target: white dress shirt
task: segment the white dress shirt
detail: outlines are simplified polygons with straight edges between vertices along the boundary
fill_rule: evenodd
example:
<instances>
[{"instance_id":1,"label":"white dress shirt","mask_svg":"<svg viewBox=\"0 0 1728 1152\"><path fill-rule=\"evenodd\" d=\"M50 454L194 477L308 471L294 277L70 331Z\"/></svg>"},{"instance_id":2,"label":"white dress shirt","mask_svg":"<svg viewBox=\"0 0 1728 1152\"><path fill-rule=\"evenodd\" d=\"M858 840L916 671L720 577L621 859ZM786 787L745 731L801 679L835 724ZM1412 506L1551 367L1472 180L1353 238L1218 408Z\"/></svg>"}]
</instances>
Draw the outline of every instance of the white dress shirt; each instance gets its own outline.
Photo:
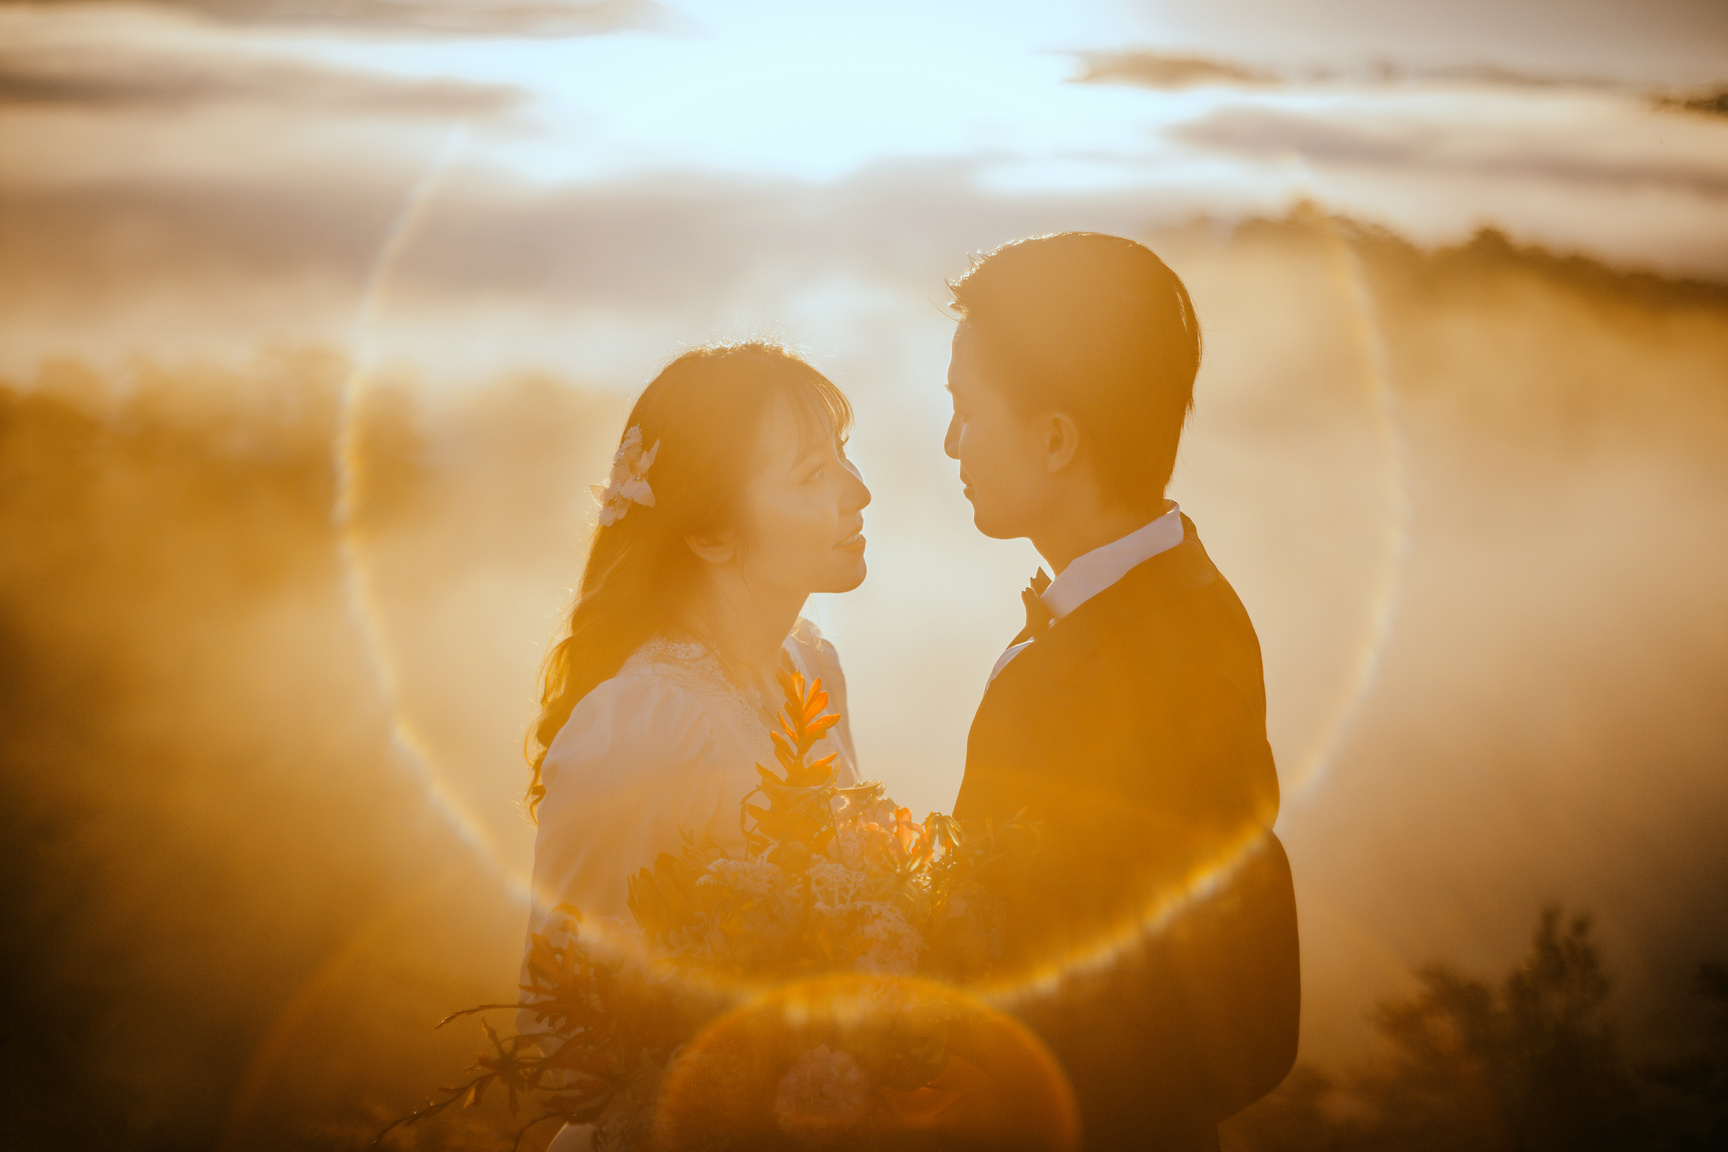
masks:
<instances>
[{"instance_id":1,"label":"white dress shirt","mask_svg":"<svg viewBox=\"0 0 1728 1152\"><path fill-rule=\"evenodd\" d=\"M1055 619L1061 619L1090 599L1115 584L1133 568L1179 544L1184 535L1179 506L1173 501L1166 501L1166 511L1144 526L1073 560L1049 585L1039 597ZM1029 639L1008 648L992 668L987 685L1025 648L1034 641Z\"/></svg>"}]
</instances>

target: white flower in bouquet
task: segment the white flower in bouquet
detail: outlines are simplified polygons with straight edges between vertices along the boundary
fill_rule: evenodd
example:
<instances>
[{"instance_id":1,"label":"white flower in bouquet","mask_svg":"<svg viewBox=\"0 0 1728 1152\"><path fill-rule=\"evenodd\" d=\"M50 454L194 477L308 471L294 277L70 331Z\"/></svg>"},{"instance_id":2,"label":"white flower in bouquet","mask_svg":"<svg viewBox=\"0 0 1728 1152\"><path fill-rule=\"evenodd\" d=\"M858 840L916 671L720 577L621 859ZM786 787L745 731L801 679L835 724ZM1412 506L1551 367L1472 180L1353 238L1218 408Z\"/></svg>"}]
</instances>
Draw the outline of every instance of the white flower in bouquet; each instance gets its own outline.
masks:
<instances>
[{"instance_id":1,"label":"white flower in bouquet","mask_svg":"<svg viewBox=\"0 0 1728 1152\"><path fill-rule=\"evenodd\" d=\"M838 826L834 838L835 847L840 863L850 869L867 871L871 862L886 859L892 834L882 824L872 821L855 820Z\"/></svg>"},{"instance_id":2,"label":"white flower in bouquet","mask_svg":"<svg viewBox=\"0 0 1728 1152\"><path fill-rule=\"evenodd\" d=\"M926 943L921 934L907 922L901 911L892 905L876 905L871 908L872 915L855 931L854 946L864 945L857 953L854 963L855 971L878 975L912 975L916 970Z\"/></svg>"},{"instance_id":3,"label":"white flower in bouquet","mask_svg":"<svg viewBox=\"0 0 1728 1152\"><path fill-rule=\"evenodd\" d=\"M719 884L734 892L765 898L781 894L787 887L787 877L778 865L760 858L735 859L721 858L710 863L706 873L695 882L703 886Z\"/></svg>"},{"instance_id":4,"label":"white flower in bouquet","mask_svg":"<svg viewBox=\"0 0 1728 1152\"><path fill-rule=\"evenodd\" d=\"M869 1076L850 1053L823 1045L804 1052L778 1083L773 1109L779 1128L798 1141L818 1147L840 1138L865 1118L871 1100Z\"/></svg>"},{"instance_id":5,"label":"white flower in bouquet","mask_svg":"<svg viewBox=\"0 0 1728 1152\"><path fill-rule=\"evenodd\" d=\"M819 858L812 863L807 872L817 909L829 913L857 901L871 899L875 885L869 874L861 869L849 867L842 862Z\"/></svg>"}]
</instances>

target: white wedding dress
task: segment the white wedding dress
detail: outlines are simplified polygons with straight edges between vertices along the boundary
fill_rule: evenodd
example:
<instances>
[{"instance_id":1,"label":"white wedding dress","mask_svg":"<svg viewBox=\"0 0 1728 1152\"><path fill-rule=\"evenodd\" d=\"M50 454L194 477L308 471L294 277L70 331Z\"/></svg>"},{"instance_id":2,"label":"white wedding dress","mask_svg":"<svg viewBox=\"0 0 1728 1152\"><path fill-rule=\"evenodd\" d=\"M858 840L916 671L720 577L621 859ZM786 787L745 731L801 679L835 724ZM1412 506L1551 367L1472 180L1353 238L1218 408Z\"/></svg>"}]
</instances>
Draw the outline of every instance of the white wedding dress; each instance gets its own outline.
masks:
<instances>
[{"instance_id":1,"label":"white wedding dress","mask_svg":"<svg viewBox=\"0 0 1728 1152\"><path fill-rule=\"evenodd\" d=\"M546 792L538 811L530 933L547 932L553 910L563 903L577 906L585 923L628 918L627 879L643 866L651 868L660 852L678 852L684 832L710 836L736 857L744 852L739 803L760 781L755 765L776 765L768 731L773 715L727 677L706 645L655 639L633 654L614 677L598 685L578 704L548 750L541 769ZM841 720L813 749L812 759L834 752L841 786L859 783L846 710L845 684L835 649L803 618L783 645L790 662L810 681L819 678ZM572 1152L588 1147L589 1128L566 1126L553 1141L553 1152Z\"/></svg>"},{"instance_id":2,"label":"white wedding dress","mask_svg":"<svg viewBox=\"0 0 1728 1152\"><path fill-rule=\"evenodd\" d=\"M577 905L585 920L628 916L626 879L642 867L652 867L660 851L677 852L683 831L711 836L735 855L743 854L739 801L760 782L755 764L776 765L768 731L773 715L726 677L707 646L655 639L633 654L614 677L599 684L580 701L548 750L541 770L546 793L539 808L533 877L535 905L530 928L539 932L551 910L562 902ZM842 786L858 783L846 708L844 681L835 650L810 622L801 619L783 646L791 662L809 680L820 679L842 721L815 748L813 758L834 752Z\"/></svg>"}]
</instances>

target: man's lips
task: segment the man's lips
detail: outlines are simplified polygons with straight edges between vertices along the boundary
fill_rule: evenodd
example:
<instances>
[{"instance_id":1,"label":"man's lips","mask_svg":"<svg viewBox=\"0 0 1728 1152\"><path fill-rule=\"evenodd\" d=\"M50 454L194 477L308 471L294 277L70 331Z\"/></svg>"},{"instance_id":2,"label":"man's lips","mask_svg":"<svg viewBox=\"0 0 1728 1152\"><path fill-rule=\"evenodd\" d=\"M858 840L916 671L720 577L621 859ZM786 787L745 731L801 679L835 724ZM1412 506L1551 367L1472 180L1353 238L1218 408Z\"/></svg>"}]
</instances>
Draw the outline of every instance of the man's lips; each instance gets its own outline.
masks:
<instances>
[{"instance_id":1,"label":"man's lips","mask_svg":"<svg viewBox=\"0 0 1728 1152\"><path fill-rule=\"evenodd\" d=\"M859 552L865 551L866 539L861 530L848 536L837 543L835 547L841 550Z\"/></svg>"}]
</instances>

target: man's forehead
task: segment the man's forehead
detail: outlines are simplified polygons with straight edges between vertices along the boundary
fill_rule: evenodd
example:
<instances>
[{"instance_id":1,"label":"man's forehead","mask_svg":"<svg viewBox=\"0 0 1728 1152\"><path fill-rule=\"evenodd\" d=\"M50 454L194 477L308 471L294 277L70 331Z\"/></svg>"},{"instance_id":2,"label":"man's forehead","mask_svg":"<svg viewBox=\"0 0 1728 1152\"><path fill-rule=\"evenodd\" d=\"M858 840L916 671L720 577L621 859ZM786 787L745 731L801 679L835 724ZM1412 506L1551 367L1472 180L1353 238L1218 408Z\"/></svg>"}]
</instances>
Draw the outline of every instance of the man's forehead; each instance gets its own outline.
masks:
<instances>
[{"instance_id":1,"label":"man's forehead","mask_svg":"<svg viewBox=\"0 0 1728 1152\"><path fill-rule=\"evenodd\" d=\"M963 384L971 366L972 356L970 338L962 335L968 331L963 324L956 331L952 344L947 376L950 391L957 385Z\"/></svg>"}]
</instances>

